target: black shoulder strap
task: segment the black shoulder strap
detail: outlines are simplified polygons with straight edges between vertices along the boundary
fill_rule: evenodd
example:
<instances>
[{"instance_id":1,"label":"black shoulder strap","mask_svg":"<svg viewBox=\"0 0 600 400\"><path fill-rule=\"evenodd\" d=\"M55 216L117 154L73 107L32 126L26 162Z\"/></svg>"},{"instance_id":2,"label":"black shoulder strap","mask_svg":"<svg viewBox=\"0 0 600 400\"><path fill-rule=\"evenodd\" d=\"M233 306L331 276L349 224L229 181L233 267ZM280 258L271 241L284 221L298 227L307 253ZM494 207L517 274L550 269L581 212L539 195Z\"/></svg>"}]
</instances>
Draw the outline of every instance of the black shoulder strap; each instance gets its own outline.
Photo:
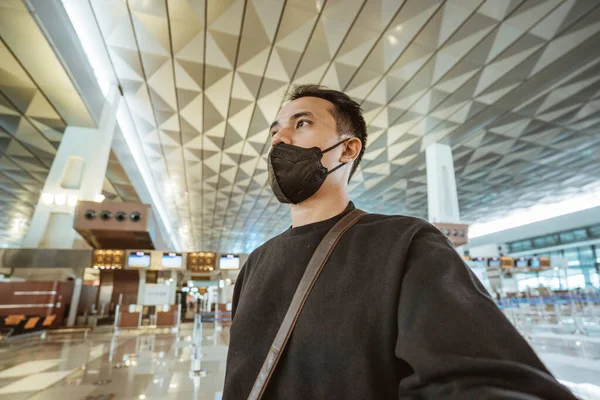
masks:
<instances>
[{"instance_id":1,"label":"black shoulder strap","mask_svg":"<svg viewBox=\"0 0 600 400\"><path fill-rule=\"evenodd\" d=\"M313 254L302 278L299 284L281 325L261 369L248 398L250 400L257 400L261 398L274 371L284 349L295 326L296 322L309 295L322 270L334 248L345 233L366 214L363 210L355 209L348 213L339 221L334 226L325 236Z\"/></svg>"}]
</instances>

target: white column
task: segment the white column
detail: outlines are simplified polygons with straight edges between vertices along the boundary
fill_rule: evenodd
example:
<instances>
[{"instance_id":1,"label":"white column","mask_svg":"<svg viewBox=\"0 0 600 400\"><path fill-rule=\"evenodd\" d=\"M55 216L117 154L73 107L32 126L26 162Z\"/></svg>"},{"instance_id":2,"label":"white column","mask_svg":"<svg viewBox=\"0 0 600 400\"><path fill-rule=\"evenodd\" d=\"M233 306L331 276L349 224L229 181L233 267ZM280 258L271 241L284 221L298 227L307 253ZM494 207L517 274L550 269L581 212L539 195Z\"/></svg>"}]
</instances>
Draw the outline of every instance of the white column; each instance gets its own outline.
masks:
<instances>
[{"instance_id":1,"label":"white column","mask_svg":"<svg viewBox=\"0 0 600 400\"><path fill-rule=\"evenodd\" d=\"M146 282L146 271L144 270L139 270L139 277L138 292L137 303L138 305L142 305L144 301L145 290Z\"/></svg>"},{"instance_id":2,"label":"white column","mask_svg":"<svg viewBox=\"0 0 600 400\"><path fill-rule=\"evenodd\" d=\"M177 271L171 271L171 279L174 279L173 280L170 284L170 289L169 304L174 305L172 304L177 304L176 300L177 300L176 296L177 292Z\"/></svg>"},{"instance_id":3,"label":"white column","mask_svg":"<svg viewBox=\"0 0 600 400\"><path fill-rule=\"evenodd\" d=\"M75 280L74 288L72 297L68 316L67 321L67 326L69 327L75 324L80 296L82 289L82 284L83 280L82 277L77 277Z\"/></svg>"},{"instance_id":4,"label":"white column","mask_svg":"<svg viewBox=\"0 0 600 400\"><path fill-rule=\"evenodd\" d=\"M460 223L460 218L455 174L451 147L445 144L433 143L426 148L427 183L428 187L428 218L431 223Z\"/></svg>"},{"instance_id":5,"label":"white column","mask_svg":"<svg viewBox=\"0 0 600 400\"><path fill-rule=\"evenodd\" d=\"M72 248L76 233L73 229L74 209L74 204L69 204L69 199L94 201L97 195L101 194L113 137L116 126L116 114L120 97L119 91L113 85L107 96L97 128L86 128L70 126L66 129L44 186L43 193L53 196L53 204L46 204L42 195L33 216L29 230L23 241L23 247L35 248L40 247L63 248Z\"/></svg>"}]
</instances>

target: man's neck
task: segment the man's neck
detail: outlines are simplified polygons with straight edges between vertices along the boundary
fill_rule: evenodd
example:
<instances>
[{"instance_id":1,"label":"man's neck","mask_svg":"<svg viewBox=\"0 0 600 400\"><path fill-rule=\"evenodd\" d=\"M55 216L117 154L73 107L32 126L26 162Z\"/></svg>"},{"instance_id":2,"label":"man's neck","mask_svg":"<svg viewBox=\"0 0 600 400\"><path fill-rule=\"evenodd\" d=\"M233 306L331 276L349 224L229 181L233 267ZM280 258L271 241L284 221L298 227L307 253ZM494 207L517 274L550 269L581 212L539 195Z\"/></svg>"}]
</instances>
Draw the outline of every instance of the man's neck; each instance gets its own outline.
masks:
<instances>
[{"instance_id":1,"label":"man's neck","mask_svg":"<svg viewBox=\"0 0 600 400\"><path fill-rule=\"evenodd\" d=\"M347 207L349 203L349 198L347 193L336 193L336 196L327 196L311 198L300 204L292 206L291 211L293 227L297 227L323 221L334 217L342 213Z\"/></svg>"}]
</instances>

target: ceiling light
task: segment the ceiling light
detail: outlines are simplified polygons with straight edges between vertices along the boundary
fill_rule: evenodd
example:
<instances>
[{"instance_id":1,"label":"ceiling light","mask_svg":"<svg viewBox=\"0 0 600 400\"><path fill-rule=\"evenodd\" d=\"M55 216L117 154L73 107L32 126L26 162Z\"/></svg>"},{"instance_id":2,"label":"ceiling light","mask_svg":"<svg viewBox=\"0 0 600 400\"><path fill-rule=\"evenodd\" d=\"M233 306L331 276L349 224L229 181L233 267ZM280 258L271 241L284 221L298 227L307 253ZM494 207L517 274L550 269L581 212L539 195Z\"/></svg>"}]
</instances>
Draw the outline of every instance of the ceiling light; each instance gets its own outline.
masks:
<instances>
[{"instance_id":1,"label":"ceiling light","mask_svg":"<svg viewBox=\"0 0 600 400\"><path fill-rule=\"evenodd\" d=\"M75 195L69 195L68 198L67 203L68 205L73 207L76 206L78 199L79 198Z\"/></svg>"},{"instance_id":2,"label":"ceiling light","mask_svg":"<svg viewBox=\"0 0 600 400\"><path fill-rule=\"evenodd\" d=\"M25 223L25 221L24 220L20 218L16 218L12 223L12 228L11 226L12 233L17 233L24 227Z\"/></svg>"},{"instance_id":3,"label":"ceiling light","mask_svg":"<svg viewBox=\"0 0 600 400\"><path fill-rule=\"evenodd\" d=\"M66 202L66 196L61 194L58 194L54 196L55 204L60 205L64 205Z\"/></svg>"},{"instance_id":4,"label":"ceiling light","mask_svg":"<svg viewBox=\"0 0 600 400\"><path fill-rule=\"evenodd\" d=\"M402 25L400 24L396 26L395 29L396 32L400 32L402 29Z\"/></svg>"},{"instance_id":5,"label":"ceiling light","mask_svg":"<svg viewBox=\"0 0 600 400\"><path fill-rule=\"evenodd\" d=\"M52 205L54 202L54 197L52 194L48 193L43 193L42 196L42 200L43 204L48 205Z\"/></svg>"},{"instance_id":6,"label":"ceiling light","mask_svg":"<svg viewBox=\"0 0 600 400\"><path fill-rule=\"evenodd\" d=\"M100 194L95 196L95 202L100 203L104 201L105 200L105 196L102 194Z\"/></svg>"},{"instance_id":7,"label":"ceiling light","mask_svg":"<svg viewBox=\"0 0 600 400\"><path fill-rule=\"evenodd\" d=\"M391 45L395 45L399 42L398 41L396 37L392 35L388 35L388 41L389 41Z\"/></svg>"}]
</instances>

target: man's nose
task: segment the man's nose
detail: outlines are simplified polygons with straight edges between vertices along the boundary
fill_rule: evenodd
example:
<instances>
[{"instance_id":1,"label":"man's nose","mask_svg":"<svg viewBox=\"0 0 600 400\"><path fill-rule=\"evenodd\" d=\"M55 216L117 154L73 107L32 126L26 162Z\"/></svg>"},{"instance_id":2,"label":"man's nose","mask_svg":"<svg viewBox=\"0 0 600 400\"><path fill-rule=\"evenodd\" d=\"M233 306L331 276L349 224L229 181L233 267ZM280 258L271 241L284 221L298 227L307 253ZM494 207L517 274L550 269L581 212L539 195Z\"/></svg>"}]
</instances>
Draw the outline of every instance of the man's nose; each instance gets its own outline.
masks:
<instances>
[{"instance_id":1,"label":"man's nose","mask_svg":"<svg viewBox=\"0 0 600 400\"><path fill-rule=\"evenodd\" d=\"M277 132L272 138L272 146L276 146L277 144L284 143L290 145L292 144L291 135L291 134L290 130L285 127L280 127L280 128Z\"/></svg>"}]
</instances>

